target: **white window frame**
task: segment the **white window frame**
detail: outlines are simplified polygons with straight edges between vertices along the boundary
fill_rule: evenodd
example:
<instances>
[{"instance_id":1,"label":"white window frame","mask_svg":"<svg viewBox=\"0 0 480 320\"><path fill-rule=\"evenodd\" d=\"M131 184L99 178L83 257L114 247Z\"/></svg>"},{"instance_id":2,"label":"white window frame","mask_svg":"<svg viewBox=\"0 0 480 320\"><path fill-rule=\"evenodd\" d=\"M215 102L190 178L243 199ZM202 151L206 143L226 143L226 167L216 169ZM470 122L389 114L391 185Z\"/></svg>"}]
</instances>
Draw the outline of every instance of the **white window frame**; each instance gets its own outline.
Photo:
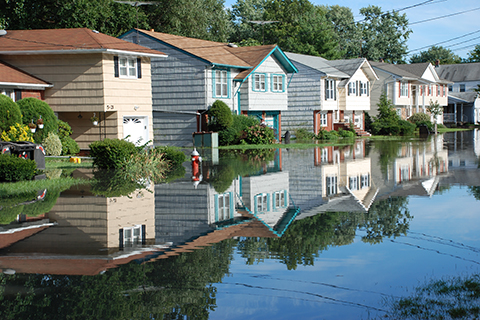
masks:
<instances>
[{"instance_id":1,"label":"white window frame","mask_svg":"<svg viewBox=\"0 0 480 320\"><path fill-rule=\"evenodd\" d=\"M281 190L283 191L278 191L274 192L273 199L273 207L276 208L284 208L286 207L285 194L285 190ZM258 201L257 204L258 206Z\"/></svg>"},{"instance_id":2,"label":"white window frame","mask_svg":"<svg viewBox=\"0 0 480 320\"><path fill-rule=\"evenodd\" d=\"M368 95L367 88L368 87L366 82L360 82L360 95Z\"/></svg>"},{"instance_id":3,"label":"white window frame","mask_svg":"<svg viewBox=\"0 0 480 320\"><path fill-rule=\"evenodd\" d=\"M320 126L323 127L327 127L328 125L328 114L324 112L321 112L320 115Z\"/></svg>"},{"instance_id":4,"label":"white window frame","mask_svg":"<svg viewBox=\"0 0 480 320\"><path fill-rule=\"evenodd\" d=\"M360 188L362 189L366 188L370 186L370 176L367 172L367 174L362 174L360 178Z\"/></svg>"},{"instance_id":5,"label":"white window frame","mask_svg":"<svg viewBox=\"0 0 480 320\"><path fill-rule=\"evenodd\" d=\"M254 81L253 82L253 91L264 92L268 91L267 90L266 81L266 74L262 73L255 73L253 76Z\"/></svg>"},{"instance_id":6,"label":"white window frame","mask_svg":"<svg viewBox=\"0 0 480 320\"><path fill-rule=\"evenodd\" d=\"M441 86L440 85L436 85L437 89L437 96L440 97L441 95Z\"/></svg>"},{"instance_id":7,"label":"white window frame","mask_svg":"<svg viewBox=\"0 0 480 320\"><path fill-rule=\"evenodd\" d=\"M230 197L231 195L228 191L227 193L221 194L218 195L218 221L222 221L229 220L230 218Z\"/></svg>"},{"instance_id":8,"label":"white window frame","mask_svg":"<svg viewBox=\"0 0 480 320\"><path fill-rule=\"evenodd\" d=\"M327 196L336 195L337 193L337 176L335 175L328 175L330 176L326 176L326 192Z\"/></svg>"},{"instance_id":9,"label":"white window frame","mask_svg":"<svg viewBox=\"0 0 480 320\"><path fill-rule=\"evenodd\" d=\"M359 190L359 181L358 176L350 176L349 179L349 189L352 190Z\"/></svg>"},{"instance_id":10,"label":"white window frame","mask_svg":"<svg viewBox=\"0 0 480 320\"><path fill-rule=\"evenodd\" d=\"M268 211L268 195L267 193L263 193L255 196L256 200L256 205L255 212L258 213L263 213Z\"/></svg>"},{"instance_id":11,"label":"white window frame","mask_svg":"<svg viewBox=\"0 0 480 320\"><path fill-rule=\"evenodd\" d=\"M0 88L0 93L9 97L14 101L15 101L15 90L13 89Z\"/></svg>"},{"instance_id":12,"label":"white window frame","mask_svg":"<svg viewBox=\"0 0 480 320\"><path fill-rule=\"evenodd\" d=\"M123 243L125 247L130 247L141 243L142 237L142 226L140 225L134 225L136 226L123 228Z\"/></svg>"},{"instance_id":13,"label":"white window frame","mask_svg":"<svg viewBox=\"0 0 480 320\"><path fill-rule=\"evenodd\" d=\"M214 84L214 97L227 98L229 97L228 82L228 71L226 70L214 70L215 77Z\"/></svg>"},{"instance_id":14,"label":"white window frame","mask_svg":"<svg viewBox=\"0 0 480 320\"><path fill-rule=\"evenodd\" d=\"M325 91L326 97L325 95L325 100L335 100L336 95L335 94L335 80L333 79L325 79Z\"/></svg>"},{"instance_id":15,"label":"white window frame","mask_svg":"<svg viewBox=\"0 0 480 320\"><path fill-rule=\"evenodd\" d=\"M409 93L408 88L409 90L409 86L408 82L404 82L402 81L400 85L400 96L403 97L408 97Z\"/></svg>"},{"instance_id":16,"label":"white window frame","mask_svg":"<svg viewBox=\"0 0 480 320\"><path fill-rule=\"evenodd\" d=\"M284 92L284 75L274 74L272 76L272 89L271 87L272 92Z\"/></svg>"},{"instance_id":17,"label":"white window frame","mask_svg":"<svg viewBox=\"0 0 480 320\"><path fill-rule=\"evenodd\" d=\"M348 95L352 95L355 96L356 94L356 85L355 81L350 81L348 85Z\"/></svg>"},{"instance_id":18,"label":"white window frame","mask_svg":"<svg viewBox=\"0 0 480 320\"><path fill-rule=\"evenodd\" d=\"M135 79L138 77L137 70L138 72L137 65L137 57L120 56L118 60L118 65L119 77L122 78Z\"/></svg>"},{"instance_id":19,"label":"white window frame","mask_svg":"<svg viewBox=\"0 0 480 320\"><path fill-rule=\"evenodd\" d=\"M321 149L321 162L324 163L328 163L329 151L330 150L326 147L325 147Z\"/></svg>"}]
</instances>

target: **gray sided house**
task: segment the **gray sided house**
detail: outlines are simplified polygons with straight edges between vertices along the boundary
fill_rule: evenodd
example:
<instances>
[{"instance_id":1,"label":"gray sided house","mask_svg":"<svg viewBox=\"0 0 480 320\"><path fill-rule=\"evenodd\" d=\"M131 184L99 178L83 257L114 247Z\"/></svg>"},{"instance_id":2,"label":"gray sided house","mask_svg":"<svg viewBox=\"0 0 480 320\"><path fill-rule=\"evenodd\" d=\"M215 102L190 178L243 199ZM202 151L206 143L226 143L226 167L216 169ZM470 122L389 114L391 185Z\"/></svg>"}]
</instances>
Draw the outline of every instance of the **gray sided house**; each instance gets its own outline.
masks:
<instances>
[{"instance_id":1,"label":"gray sided house","mask_svg":"<svg viewBox=\"0 0 480 320\"><path fill-rule=\"evenodd\" d=\"M480 84L480 63L464 63L466 64L438 65L435 68L440 77L452 82L448 87L449 94L448 101L448 105L444 109L444 123L463 123L467 122L472 123L480 123L480 100L479 96L473 89L477 89Z\"/></svg>"},{"instance_id":2,"label":"gray sided house","mask_svg":"<svg viewBox=\"0 0 480 320\"><path fill-rule=\"evenodd\" d=\"M238 47L232 44L215 42L144 30L134 29L121 36L120 38L151 48L161 48L170 57L164 61L152 59L152 89L154 128L154 145L192 146L192 133L206 131L206 113L215 100L220 100L226 103L235 114L253 115L263 120L276 131L277 139L282 136L281 113L287 110L287 88L290 74L298 71L277 45L271 45L248 47Z\"/></svg>"},{"instance_id":3,"label":"gray sided house","mask_svg":"<svg viewBox=\"0 0 480 320\"><path fill-rule=\"evenodd\" d=\"M289 86L288 101L288 110L284 112L282 118L284 130L294 130L300 128L306 129L316 134L321 130L331 131L348 126L350 121L354 124L358 133L362 135L364 128L364 112L370 110L370 85L378 79L375 73L366 59L362 58L358 59L330 61L320 57L290 53L286 54L295 65L299 71L293 78Z\"/></svg>"}]
</instances>

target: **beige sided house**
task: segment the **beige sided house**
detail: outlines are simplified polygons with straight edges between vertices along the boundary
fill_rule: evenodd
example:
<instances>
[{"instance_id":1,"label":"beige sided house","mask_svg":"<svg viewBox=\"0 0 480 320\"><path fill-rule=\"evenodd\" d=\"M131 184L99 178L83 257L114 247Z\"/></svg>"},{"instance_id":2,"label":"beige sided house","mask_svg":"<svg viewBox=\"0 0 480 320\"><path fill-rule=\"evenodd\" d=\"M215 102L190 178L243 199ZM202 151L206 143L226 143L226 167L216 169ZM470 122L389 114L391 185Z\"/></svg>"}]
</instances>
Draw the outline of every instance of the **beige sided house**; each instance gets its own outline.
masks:
<instances>
[{"instance_id":1,"label":"beige sided house","mask_svg":"<svg viewBox=\"0 0 480 320\"><path fill-rule=\"evenodd\" d=\"M73 136L82 150L86 150L91 142L108 138L123 138L129 136L129 140L142 145L153 138L151 77L150 59L168 57L164 53L122 40L85 28L70 29L28 30L7 30L6 34L0 37L0 59L53 85L45 90L45 100L52 108L60 120L68 122L73 130ZM98 126L94 124L91 119L94 115L99 118Z\"/></svg>"}]
</instances>

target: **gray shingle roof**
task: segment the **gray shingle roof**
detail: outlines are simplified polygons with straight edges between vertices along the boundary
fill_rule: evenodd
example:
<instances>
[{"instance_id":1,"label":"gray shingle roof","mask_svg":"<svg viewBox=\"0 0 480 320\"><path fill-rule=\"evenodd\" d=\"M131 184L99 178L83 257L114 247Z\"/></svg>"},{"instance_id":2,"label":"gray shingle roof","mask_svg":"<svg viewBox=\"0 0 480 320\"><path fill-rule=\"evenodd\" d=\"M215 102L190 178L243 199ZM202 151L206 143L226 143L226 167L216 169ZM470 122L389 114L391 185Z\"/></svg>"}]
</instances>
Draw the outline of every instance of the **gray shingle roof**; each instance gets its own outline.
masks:
<instances>
[{"instance_id":1,"label":"gray shingle roof","mask_svg":"<svg viewBox=\"0 0 480 320\"><path fill-rule=\"evenodd\" d=\"M462 64L441 65L435 68L440 78L443 78L453 82L476 81L480 81L480 63L466 63Z\"/></svg>"},{"instance_id":2,"label":"gray shingle roof","mask_svg":"<svg viewBox=\"0 0 480 320\"><path fill-rule=\"evenodd\" d=\"M371 61L370 63L373 68L375 68L380 69L403 78L410 79L417 79L421 76L418 76L407 70L397 67L400 65L396 65L387 63L379 62L375 62Z\"/></svg>"},{"instance_id":3,"label":"gray shingle roof","mask_svg":"<svg viewBox=\"0 0 480 320\"><path fill-rule=\"evenodd\" d=\"M349 78L350 76L346 73L341 71L335 67L331 66L331 62L321 57L292 53L286 52L287 57L292 61L300 63L311 68L319 71L331 77L344 78Z\"/></svg>"}]
</instances>

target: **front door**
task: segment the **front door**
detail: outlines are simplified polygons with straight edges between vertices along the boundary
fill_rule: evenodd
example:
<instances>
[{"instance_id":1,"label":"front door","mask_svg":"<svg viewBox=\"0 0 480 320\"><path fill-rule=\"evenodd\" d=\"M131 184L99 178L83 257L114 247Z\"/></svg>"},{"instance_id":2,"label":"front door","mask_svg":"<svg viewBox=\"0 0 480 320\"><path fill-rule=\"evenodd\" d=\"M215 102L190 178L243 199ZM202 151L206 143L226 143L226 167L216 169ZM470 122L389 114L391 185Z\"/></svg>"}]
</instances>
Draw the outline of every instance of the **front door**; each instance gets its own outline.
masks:
<instances>
[{"instance_id":1,"label":"front door","mask_svg":"<svg viewBox=\"0 0 480 320\"><path fill-rule=\"evenodd\" d=\"M142 145L148 142L148 121L147 117L124 116L123 121L123 126L124 138L129 141L134 143L137 146Z\"/></svg>"}]
</instances>

